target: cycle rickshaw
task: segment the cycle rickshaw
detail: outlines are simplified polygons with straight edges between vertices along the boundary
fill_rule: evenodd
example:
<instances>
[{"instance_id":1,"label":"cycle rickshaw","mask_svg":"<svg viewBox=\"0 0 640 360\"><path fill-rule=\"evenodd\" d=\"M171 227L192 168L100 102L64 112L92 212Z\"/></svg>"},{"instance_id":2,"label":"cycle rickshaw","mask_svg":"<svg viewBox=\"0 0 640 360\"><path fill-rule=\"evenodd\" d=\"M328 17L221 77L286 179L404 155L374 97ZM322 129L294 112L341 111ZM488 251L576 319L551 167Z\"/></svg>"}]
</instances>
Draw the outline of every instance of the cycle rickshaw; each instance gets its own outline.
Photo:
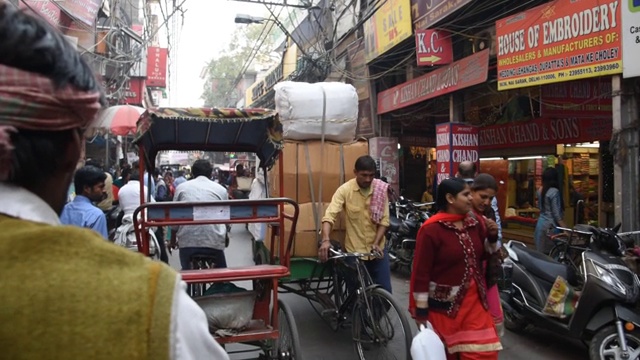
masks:
<instances>
[{"instance_id":1,"label":"cycle rickshaw","mask_svg":"<svg viewBox=\"0 0 640 360\"><path fill-rule=\"evenodd\" d=\"M278 257L281 262L244 267L215 268L181 271L182 278L190 287L191 295L205 295L218 284L230 284L235 281L252 280L253 289L240 295L229 292L195 298L208 300L200 303L212 324L212 318L237 325L232 331L220 332L213 327L213 335L220 344L239 343L257 346L263 351L262 358L273 359L302 359L296 324L289 307L278 298L278 280L290 275L288 260L293 237L280 239ZM282 147L282 128L276 112L262 109L198 109L160 108L146 111L140 118L134 143L138 146L140 162L140 173L153 173L157 152L165 150L191 151L254 152L260 160L260 164L265 170L273 165ZM291 222L291 227L295 230L298 214L298 204L289 199L237 200L210 202L166 202L152 203L145 199L143 182L141 182L141 205L134 214L138 251L146 255L150 254L149 228L161 227L215 224L276 223L284 227L285 220ZM292 214L284 214L284 204L289 204L294 210Z\"/></svg>"}]
</instances>

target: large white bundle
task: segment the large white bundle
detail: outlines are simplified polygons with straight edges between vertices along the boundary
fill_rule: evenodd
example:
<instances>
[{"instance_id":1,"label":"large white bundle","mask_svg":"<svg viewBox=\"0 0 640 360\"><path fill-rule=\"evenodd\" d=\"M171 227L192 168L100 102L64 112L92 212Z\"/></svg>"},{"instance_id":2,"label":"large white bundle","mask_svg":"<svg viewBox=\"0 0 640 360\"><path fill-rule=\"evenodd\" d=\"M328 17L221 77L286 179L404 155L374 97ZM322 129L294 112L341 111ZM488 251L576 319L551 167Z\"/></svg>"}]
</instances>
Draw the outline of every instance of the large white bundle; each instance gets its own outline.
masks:
<instances>
[{"instance_id":1,"label":"large white bundle","mask_svg":"<svg viewBox=\"0 0 640 360\"><path fill-rule=\"evenodd\" d=\"M325 140L343 143L352 141L355 137L358 113L358 98L356 90L352 85L335 82L327 82L311 84L302 82L293 82L287 81L275 84L275 105L283 125L284 138L294 140L313 140L320 139L322 135L323 107L323 90L326 95L326 112L324 128Z\"/></svg>"}]
</instances>

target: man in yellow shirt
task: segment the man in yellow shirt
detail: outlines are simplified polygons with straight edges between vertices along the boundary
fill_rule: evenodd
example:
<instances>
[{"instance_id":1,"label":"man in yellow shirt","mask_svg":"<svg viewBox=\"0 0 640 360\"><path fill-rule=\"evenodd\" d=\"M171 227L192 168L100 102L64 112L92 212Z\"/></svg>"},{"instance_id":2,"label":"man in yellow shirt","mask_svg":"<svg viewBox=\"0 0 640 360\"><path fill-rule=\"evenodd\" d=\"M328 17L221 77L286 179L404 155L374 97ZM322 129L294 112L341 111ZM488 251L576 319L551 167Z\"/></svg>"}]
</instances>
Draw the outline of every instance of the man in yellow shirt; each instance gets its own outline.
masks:
<instances>
[{"instance_id":1,"label":"man in yellow shirt","mask_svg":"<svg viewBox=\"0 0 640 360\"><path fill-rule=\"evenodd\" d=\"M364 253L375 252L380 253L381 257L363 261L374 282L391 292L390 268L388 254L384 249L385 241L384 235L389 225L389 210L387 192L388 185L380 180L374 179L376 172L376 162L369 156L363 156L357 159L354 170L355 178L347 182L337 189L328 208L322 220L322 240L319 250L320 261L327 261L330 245L330 235L332 227L341 211L346 211L346 239L345 246L347 251Z\"/></svg>"}]
</instances>

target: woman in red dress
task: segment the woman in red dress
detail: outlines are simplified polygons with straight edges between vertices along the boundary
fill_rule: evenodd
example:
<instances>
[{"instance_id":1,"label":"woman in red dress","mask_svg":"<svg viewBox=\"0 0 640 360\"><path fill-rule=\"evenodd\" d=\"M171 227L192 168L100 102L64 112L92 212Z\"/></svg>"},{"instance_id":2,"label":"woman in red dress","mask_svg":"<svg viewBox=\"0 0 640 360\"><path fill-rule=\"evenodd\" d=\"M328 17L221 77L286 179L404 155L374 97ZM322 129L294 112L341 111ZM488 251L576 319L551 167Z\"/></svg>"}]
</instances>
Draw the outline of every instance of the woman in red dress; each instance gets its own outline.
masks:
<instances>
[{"instance_id":1,"label":"woman in red dress","mask_svg":"<svg viewBox=\"0 0 640 360\"><path fill-rule=\"evenodd\" d=\"M438 186L436 203L440 211L424 223L418 233L411 282L410 309L417 322L423 324L429 321L442 340L448 352L448 359L473 360L498 359L498 351L502 349L487 303L486 294L485 274L482 263L486 258L484 239L495 239L498 233L482 226L470 213L472 209L471 189L463 179L446 179Z\"/></svg>"}]
</instances>

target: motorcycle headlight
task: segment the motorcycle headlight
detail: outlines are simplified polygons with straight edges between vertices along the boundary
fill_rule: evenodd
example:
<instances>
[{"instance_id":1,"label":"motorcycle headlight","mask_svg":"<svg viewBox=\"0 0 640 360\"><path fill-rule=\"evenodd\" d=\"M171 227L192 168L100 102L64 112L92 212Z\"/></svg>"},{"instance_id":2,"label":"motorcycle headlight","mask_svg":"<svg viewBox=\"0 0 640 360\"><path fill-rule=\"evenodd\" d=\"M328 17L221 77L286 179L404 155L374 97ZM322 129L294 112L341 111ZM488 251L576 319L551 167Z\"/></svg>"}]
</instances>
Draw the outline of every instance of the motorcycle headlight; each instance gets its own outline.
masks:
<instances>
[{"instance_id":1,"label":"motorcycle headlight","mask_svg":"<svg viewBox=\"0 0 640 360\"><path fill-rule=\"evenodd\" d=\"M594 266L599 278L608 284L617 291L626 296L627 294L627 288L618 278L611 270L607 269L599 264L595 263L594 262Z\"/></svg>"}]
</instances>

